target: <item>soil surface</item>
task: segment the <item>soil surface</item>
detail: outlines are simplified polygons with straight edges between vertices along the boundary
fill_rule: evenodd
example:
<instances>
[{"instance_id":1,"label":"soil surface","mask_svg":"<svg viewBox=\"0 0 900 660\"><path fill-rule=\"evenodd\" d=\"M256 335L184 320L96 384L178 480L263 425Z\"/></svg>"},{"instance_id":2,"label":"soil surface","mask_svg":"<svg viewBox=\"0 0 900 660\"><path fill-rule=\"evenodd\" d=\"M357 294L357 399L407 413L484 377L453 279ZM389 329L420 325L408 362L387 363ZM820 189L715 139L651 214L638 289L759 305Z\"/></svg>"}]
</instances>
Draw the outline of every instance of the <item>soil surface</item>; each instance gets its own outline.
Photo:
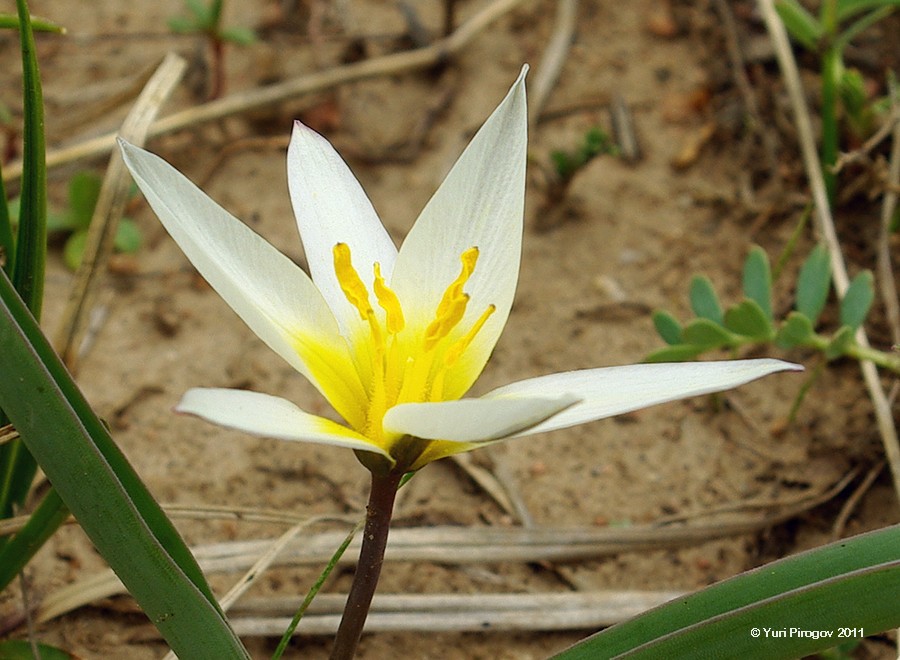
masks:
<instances>
[{"instance_id":1,"label":"soil surface","mask_svg":"<svg viewBox=\"0 0 900 660\"><path fill-rule=\"evenodd\" d=\"M662 345L649 316L658 307L688 319L687 287L693 274L707 273L726 302L738 300L743 259L754 243L776 260L795 228L808 195L791 132L775 131L775 161L767 161L756 135L743 128L744 102L735 88L716 2L581 2L572 48L531 135L523 263L515 307L476 393L518 379L555 371L637 362ZM840 361L823 370L790 423L787 418L807 376L779 374L716 398L699 398L493 447L471 458L519 497L534 526L616 528L752 502L789 502L826 492L853 469L860 471L835 497L786 521L724 539L558 564L454 564L451 549L443 563L388 562L379 593L534 593L613 589L693 590L778 557L830 540L837 517L860 480L882 457L881 443L857 365ZM100 287L95 327L78 368L78 382L152 492L166 505L272 510L301 515L359 516L365 503L369 477L350 451L250 437L171 412L182 393L193 386L236 387L280 394L312 413L332 414L314 388L262 344L198 276L146 206L138 200L130 208L145 241L137 254L117 257ZM299 118L328 136L351 165L398 245L468 139L503 96L525 61L537 69L553 28L556 2L527 0L484 30L447 66L351 83L154 139L148 144L296 262L305 264L287 194L284 153L293 118ZM198 105L209 92L208 53L200 37L172 35L165 21L185 10L178 0L144 3L101 0L74 11L70 1L33 0L32 11L66 25L67 36L39 35L50 148L116 130L129 104L114 100L173 49L191 59L189 85L182 85L161 114ZM257 1L227 4L224 24L256 27L259 39L250 46L226 48L225 95L409 47L409 25L396 3L373 0ZM590 630L557 632L379 632L363 636L360 658L541 658L588 635ZM37 638L85 658L159 658L166 649L128 599L121 596L93 602L37 627ZM397 509L396 527L509 527L521 524L452 460L424 469L410 484ZM594 125L612 134L610 107L621 101L630 111L641 153L635 158L599 156L577 174L564 199L547 209L547 177L553 150L575 149ZM103 562L79 528L70 524L50 541L27 571L33 603L104 568ZM190 544L278 538L286 524L178 517L176 523ZM900 513L886 471L862 497L839 533L846 536L900 521ZM247 595L250 599L303 595L318 573L312 568L271 568ZM53 334L73 278L56 249L51 259L44 326ZM779 107L790 127L775 63L765 52L751 65L764 112ZM17 114L21 107L16 40L2 35L2 102ZM805 229L776 291L776 310L790 310L793 277L816 238ZM766 42L752 3L730 3L745 46ZM444 2L408 2L429 37L442 30ZM331 638L309 634L294 639L288 657L326 657ZM104 164L85 161L53 170L51 204L64 207L67 181L75 171ZM870 235L853 236L852 270L874 267ZM766 346L743 354L776 356L816 367L818 356ZM866 640L855 657L890 657L890 639ZM269 657L276 637L246 637L254 657ZM329 593L346 592L353 574L347 566L326 584ZM18 586L0 597L0 613L22 608ZM486 2L456 1L458 22L474 15ZM873 343L885 349L892 343L875 310ZM216 592L226 592L239 573L210 575ZM854 211L874 223L879 207L858 202Z\"/></svg>"}]
</instances>

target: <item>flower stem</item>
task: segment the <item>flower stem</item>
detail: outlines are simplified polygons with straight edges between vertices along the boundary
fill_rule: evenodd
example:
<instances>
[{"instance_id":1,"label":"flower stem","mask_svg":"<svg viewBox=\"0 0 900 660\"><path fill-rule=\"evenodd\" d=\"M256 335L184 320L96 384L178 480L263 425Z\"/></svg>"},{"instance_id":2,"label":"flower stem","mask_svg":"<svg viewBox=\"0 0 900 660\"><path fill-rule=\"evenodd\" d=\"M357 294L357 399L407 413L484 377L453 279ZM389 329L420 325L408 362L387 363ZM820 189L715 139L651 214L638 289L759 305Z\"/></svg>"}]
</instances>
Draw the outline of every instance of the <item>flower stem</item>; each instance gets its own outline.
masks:
<instances>
[{"instance_id":1,"label":"flower stem","mask_svg":"<svg viewBox=\"0 0 900 660\"><path fill-rule=\"evenodd\" d=\"M366 523L356 573L336 636L330 660L349 660L355 653L380 575L396 495L403 472L395 470L383 475L372 474L371 490L367 507Z\"/></svg>"}]
</instances>

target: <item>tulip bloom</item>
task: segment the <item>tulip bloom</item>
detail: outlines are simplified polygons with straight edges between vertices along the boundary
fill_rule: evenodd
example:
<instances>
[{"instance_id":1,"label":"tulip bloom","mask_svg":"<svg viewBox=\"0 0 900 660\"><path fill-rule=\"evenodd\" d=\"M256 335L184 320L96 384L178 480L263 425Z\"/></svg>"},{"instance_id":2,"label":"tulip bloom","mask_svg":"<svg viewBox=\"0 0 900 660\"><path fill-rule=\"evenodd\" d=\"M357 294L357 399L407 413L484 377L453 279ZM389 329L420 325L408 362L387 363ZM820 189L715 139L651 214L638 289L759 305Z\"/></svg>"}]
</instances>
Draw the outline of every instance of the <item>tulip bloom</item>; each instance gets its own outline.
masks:
<instances>
[{"instance_id":1,"label":"tulip bloom","mask_svg":"<svg viewBox=\"0 0 900 660\"><path fill-rule=\"evenodd\" d=\"M503 101L481 128L418 218L398 251L350 169L325 139L297 121L286 157L290 194L310 272L309 276L252 230L225 211L162 159L122 141L124 159L155 213L200 273L262 340L307 378L331 404L344 423L305 412L284 398L234 389L191 389L176 409L224 426L263 436L349 447L372 472L413 471L434 460L500 440L558 429L677 399L731 388L768 374L798 367L773 359L669 364L643 364L559 373L513 383L476 398L463 398L486 364L511 311L520 264L526 161L526 98L523 72Z\"/></svg>"}]
</instances>

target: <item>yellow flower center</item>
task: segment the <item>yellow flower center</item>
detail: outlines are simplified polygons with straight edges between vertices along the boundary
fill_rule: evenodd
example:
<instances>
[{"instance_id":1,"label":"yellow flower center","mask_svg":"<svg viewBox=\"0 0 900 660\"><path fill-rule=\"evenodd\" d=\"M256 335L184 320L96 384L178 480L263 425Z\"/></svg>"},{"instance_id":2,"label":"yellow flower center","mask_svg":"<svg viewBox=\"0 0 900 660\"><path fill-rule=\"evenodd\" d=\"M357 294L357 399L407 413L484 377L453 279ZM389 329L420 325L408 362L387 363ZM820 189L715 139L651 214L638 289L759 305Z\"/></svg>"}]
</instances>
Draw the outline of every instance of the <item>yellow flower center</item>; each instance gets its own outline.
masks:
<instances>
[{"instance_id":1,"label":"yellow flower center","mask_svg":"<svg viewBox=\"0 0 900 660\"><path fill-rule=\"evenodd\" d=\"M462 290L474 271L479 254L478 248L472 246L461 254L461 272L445 291L430 322L421 334L414 335L408 330L400 300L383 278L379 263L374 263L374 295L384 315L376 313L371 303L368 289L353 266L349 245L339 242L333 249L335 273L344 295L368 326L368 335L363 339L368 351L359 347L356 354L357 368L366 388L367 400L360 403L364 408L365 427L356 429L388 450L398 438L386 438L382 426L382 419L386 411L398 403L436 401L444 400L444 387L447 374L458 361L495 310L495 305L489 305L475 322L467 329L458 328L465 315L470 296Z\"/></svg>"}]
</instances>

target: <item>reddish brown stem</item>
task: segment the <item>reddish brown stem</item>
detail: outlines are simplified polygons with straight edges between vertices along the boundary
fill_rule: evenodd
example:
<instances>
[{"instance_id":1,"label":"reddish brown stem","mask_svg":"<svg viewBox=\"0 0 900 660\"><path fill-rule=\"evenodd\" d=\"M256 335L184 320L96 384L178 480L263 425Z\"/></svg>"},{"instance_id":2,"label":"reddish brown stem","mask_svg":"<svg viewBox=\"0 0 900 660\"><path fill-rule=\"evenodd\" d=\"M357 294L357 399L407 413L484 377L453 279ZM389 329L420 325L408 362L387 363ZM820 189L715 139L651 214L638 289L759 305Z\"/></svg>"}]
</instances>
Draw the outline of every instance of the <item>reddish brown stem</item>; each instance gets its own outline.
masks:
<instances>
[{"instance_id":1,"label":"reddish brown stem","mask_svg":"<svg viewBox=\"0 0 900 660\"><path fill-rule=\"evenodd\" d=\"M371 490L367 507L367 514L361 549L354 580L335 639L335 644L331 654L331 660L348 660L353 657L365 623L381 571L396 494L403 472L391 472L385 475L372 474Z\"/></svg>"}]
</instances>

